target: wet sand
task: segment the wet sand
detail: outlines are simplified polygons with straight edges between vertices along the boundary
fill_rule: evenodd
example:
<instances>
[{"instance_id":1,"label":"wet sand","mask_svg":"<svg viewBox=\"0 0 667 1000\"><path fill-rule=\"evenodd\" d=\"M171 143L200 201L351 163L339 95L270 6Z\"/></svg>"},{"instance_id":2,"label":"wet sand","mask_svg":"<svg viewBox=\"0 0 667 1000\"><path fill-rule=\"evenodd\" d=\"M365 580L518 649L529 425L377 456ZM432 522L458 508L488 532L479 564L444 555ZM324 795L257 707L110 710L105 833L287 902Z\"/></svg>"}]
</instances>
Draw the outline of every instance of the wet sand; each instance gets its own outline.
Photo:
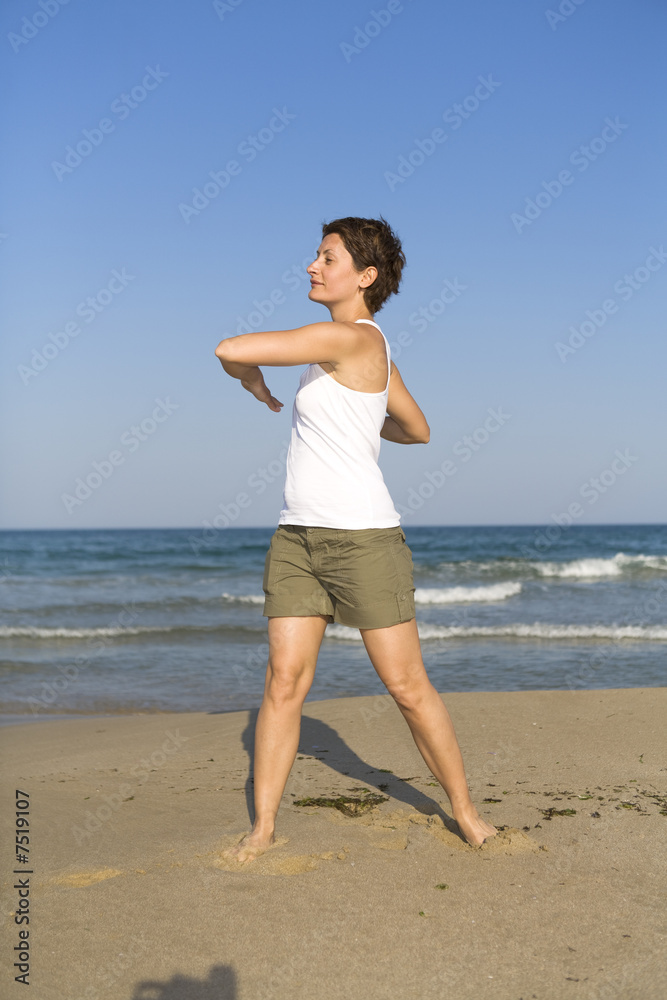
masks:
<instances>
[{"instance_id":1,"label":"wet sand","mask_svg":"<svg viewBox=\"0 0 667 1000\"><path fill-rule=\"evenodd\" d=\"M426 767L396 706L388 695L305 702L299 751L281 803L275 847L245 866L220 857L250 829L252 813L251 767L256 712L159 714L48 721L2 728L5 944L2 950L7 996L22 996L14 967L21 928L29 931L31 996L40 1000L261 1000L265 998L439 998L651 1000L667 995L664 957L667 781L664 741L667 688L443 694L458 733L475 804L501 832L478 849L465 844L452 821L446 796ZM13 863L15 789L29 793L29 861ZM14 923L20 900L17 880L29 881L29 926Z\"/></svg>"}]
</instances>

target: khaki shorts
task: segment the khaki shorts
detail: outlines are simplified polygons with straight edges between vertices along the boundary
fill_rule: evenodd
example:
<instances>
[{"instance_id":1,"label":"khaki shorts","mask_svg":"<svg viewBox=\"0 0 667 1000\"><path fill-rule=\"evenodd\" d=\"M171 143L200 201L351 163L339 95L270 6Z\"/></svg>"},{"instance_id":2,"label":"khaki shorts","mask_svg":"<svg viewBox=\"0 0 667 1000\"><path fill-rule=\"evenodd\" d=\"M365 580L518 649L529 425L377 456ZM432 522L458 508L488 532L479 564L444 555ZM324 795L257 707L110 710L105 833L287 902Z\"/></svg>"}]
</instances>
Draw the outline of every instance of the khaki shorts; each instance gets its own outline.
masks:
<instances>
[{"instance_id":1,"label":"khaki shorts","mask_svg":"<svg viewBox=\"0 0 667 1000\"><path fill-rule=\"evenodd\" d=\"M273 535L266 558L263 585L265 596L263 616L272 617L325 615L331 621L357 628L383 628L415 618L412 556L401 527L356 530L281 524Z\"/></svg>"}]
</instances>

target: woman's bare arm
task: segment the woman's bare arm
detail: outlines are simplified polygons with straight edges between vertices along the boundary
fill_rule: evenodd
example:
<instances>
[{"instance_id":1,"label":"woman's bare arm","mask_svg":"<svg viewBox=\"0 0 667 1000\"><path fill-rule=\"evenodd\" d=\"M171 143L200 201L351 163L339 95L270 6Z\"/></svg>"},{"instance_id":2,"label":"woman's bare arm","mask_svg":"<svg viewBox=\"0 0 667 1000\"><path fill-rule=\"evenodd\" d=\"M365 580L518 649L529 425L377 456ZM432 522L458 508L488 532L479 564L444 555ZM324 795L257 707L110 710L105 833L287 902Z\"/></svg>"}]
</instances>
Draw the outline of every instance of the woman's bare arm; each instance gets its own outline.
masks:
<instances>
[{"instance_id":1,"label":"woman's bare arm","mask_svg":"<svg viewBox=\"0 0 667 1000\"><path fill-rule=\"evenodd\" d=\"M381 438L401 444L428 443L430 439L430 428L423 413L414 399L405 386L398 370L392 361L388 396L387 411L388 415L381 431Z\"/></svg>"},{"instance_id":2,"label":"woman's bare arm","mask_svg":"<svg viewBox=\"0 0 667 1000\"><path fill-rule=\"evenodd\" d=\"M291 330L252 333L224 339L219 344L215 352L227 374L240 380L242 385L260 401L266 403L273 412L279 412L283 405L269 391L259 366L289 366L324 361L336 362L353 352L358 345L360 333L344 323L322 322Z\"/></svg>"},{"instance_id":3,"label":"woman's bare arm","mask_svg":"<svg viewBox=\"0 0 667 1000\"><path fill-rule=\"evenodd\" d=\"M272 395L265 383L263 375L259 367L226 361L220 359L223 368L227 374L241 381L241 385L261 402L265 403L273 412L280 412L284 404Z\"/></svg>"},{"instance_id":4,"label":"woman's bare arm","mask_svg":"<svg viewBox=\"0 0 667 1000\"><path fill-rule=\"evenodd\" d=\"M296 329L245 334L222 340L214 352L221 361L232 362L247 366L292 366L326 361L336 363L352 355L358 348L362 333L352 328L351 324L332 322L316 322Z\"/></svg>"}]
</instances>

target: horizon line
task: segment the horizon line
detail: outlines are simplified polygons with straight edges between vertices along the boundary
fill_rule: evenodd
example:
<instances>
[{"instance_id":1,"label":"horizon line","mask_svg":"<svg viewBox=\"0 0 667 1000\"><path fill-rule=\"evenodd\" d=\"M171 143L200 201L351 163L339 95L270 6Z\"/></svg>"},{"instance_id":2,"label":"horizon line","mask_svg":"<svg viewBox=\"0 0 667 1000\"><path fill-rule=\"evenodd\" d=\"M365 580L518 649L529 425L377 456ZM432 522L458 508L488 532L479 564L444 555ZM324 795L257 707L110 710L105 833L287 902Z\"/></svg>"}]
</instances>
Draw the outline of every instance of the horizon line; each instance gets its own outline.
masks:
<instances>
[{"instance_id":1,"label":"horizon line","mask_svg":"<svg viewBox=\"0 0 667 1000\"><path fill-rule=\"evenodd\" d=\"M189 525L154 526L115 526L49 527L0 527L0 532L61 531L192 531L213 530L217 532L252 530L275 530L279 525L235 525L219 528L200 524L195 526ZM568 525L559 525L553 522L517 523L438 524L401 524L401 528L541 528L557 526L568 530L572 528L615 527L667 527L667 522L605 522L575 523Z\"/></svg>"}]
</instances>

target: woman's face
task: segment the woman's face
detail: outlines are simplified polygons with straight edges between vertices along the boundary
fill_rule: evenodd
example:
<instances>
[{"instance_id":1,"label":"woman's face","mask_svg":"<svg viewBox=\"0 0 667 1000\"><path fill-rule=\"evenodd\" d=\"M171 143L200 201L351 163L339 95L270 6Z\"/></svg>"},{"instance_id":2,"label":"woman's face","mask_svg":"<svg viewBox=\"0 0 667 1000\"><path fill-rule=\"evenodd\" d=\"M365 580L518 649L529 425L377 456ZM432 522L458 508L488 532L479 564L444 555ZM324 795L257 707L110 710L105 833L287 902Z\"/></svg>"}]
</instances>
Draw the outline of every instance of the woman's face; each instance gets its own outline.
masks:
<instances>
[{"instance_id":1,"label":"woman's face","mask_svg":"<svg viewBox=\"0 0 667 1000\"><path fill-rule=\"evenodd\" d=\"M317 251L314 262L306 269L311 279L311 288L308 294L309 299L331 306L336 303L350 300L362 295L360 285L364 287L370 284L368 270L360 273L354 269L352 258L338 233L326 235Z\"/></svg>"}]
</instances>

